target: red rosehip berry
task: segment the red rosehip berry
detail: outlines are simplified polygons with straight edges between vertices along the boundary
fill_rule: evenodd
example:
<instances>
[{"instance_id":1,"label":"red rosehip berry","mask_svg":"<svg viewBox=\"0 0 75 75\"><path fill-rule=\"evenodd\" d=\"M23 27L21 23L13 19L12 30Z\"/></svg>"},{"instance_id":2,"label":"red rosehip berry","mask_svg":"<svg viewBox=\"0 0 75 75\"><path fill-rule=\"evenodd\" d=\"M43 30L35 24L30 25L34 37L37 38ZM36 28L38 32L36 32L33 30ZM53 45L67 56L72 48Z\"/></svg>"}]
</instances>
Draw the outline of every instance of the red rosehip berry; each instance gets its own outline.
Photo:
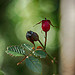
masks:
<instances>
[{"instance_id":1,"label":"red rosehip berry","mask_svg":"<svg viewBox=\"0 0 75 75\"><path fill-rule=\"evenodd\" d=\"M42 29L44 32L48 32L50 29L50 25L54 26L51 24L51 21L46 19L45 17L45 20L43 20L36 24L36 25L42 23Z\"/></svg>"},{"instance_id":2,"label":"red rosehip berry","mask_svg":"<svg viewBox=\"0 0 75 75\"><path fill-rule=\"evenodd\" d=\"M42 20L42 29L44 32L48 32L50 29L50 22L51 24L50 20Z\"/></svg>"}]
</instances>

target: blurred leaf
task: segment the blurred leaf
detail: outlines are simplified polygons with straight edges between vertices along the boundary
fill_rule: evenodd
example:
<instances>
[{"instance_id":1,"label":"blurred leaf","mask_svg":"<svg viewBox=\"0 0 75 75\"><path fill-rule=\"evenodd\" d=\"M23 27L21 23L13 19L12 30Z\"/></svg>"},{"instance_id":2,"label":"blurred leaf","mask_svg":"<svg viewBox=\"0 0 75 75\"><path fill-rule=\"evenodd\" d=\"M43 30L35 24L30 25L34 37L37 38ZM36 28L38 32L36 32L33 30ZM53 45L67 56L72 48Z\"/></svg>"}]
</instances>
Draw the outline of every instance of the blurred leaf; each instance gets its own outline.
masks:
<instances>
[{"instance_id":1,"label":"blurred leaf","mask_svg":"<svg viewBox=\"0 0 75 75\"><path fill-rule=\"evenodd\" d=\"M4 75L4 74L0 69L0 75Z\"/></svg>"},{"instance_id":2,"label":"blurred leaf","mask_svg":"<svg viewBox=\"0 0 75 75\"><path fill-rule=\"evenodd\" d=\"M26 58L25 62L26 60L26 66L34 72L39 73L41 74L42 72L42 65L40 60L32 56L28 57L30 58Z\"/></svg>"},{"instance_id":3,"label":"blurred leaf","mask_svg":"<svg viewBox=\"0 0 75 75\"><path fill-rule=\"evenodd\" d=\"M6 53L12 56L22 56L26 55L26 56L30 54L32 49L33 48L29 45L24 44L16 46L11 46L7 47L7 49Z\"/></svg>"},{"instance_id":4,"label":"blurred leaf","mask_svg":"<svg viewBox=\"0 0 75 75\"><path fill-rule=\"evenodd\" d=\"M43 50L37 50L32 53L37 57L44 58L46 58L46 54L47 55Z\"/></svg>"}]
</instances>

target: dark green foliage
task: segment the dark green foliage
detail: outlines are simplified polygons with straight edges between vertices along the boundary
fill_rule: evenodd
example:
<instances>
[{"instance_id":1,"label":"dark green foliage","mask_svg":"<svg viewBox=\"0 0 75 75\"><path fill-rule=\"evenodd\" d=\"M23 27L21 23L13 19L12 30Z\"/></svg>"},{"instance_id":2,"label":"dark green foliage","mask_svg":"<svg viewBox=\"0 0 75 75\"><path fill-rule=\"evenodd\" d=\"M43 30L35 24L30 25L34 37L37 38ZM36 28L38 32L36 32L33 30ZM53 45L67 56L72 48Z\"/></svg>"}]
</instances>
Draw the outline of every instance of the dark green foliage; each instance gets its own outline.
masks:
<instances>
[{"instance_id":1,"label":"dark green foliage","mask_svg":"<svg viewBox=\"0 0 75 75\"><path fill-rule=\"evenodd\" d=\"M39 73L41 74L42 72L42 65L40 60L32 56L28 56L30 57L26 58L25 62L26 60L26 66L34 72Z\"/></svg>"},{"instance_id":2,"label":"dark green foliage","mask_svg":"<svg viewBox=\"0 0 75 75\"><path fill-rule=\"evenodd\" d=\"M46 54L47 55L43 50L37 50L33 52L36 57L45 58L46 58Z\"/></svg>"},{"instance_id":3,"label":"dark green foliage","mask_svg":"<svg viewBox=\"0 0 75 75\"><path fill-rule=\"evenodd\" d=\"M35 57L46 58L46 55L48 55L43 50L35 50L34 52L32 48L32 46L26 44L22 44L17 46L9 46L9 47L7 47L7 51L6 52L8 54L12 56L26 56L26 64L29 69L32 70L33 72L40 73L41 74L42 73L42 64L41 64L41 61L38 58ZM30 56L31 54L32 56ZM33 57L33 56L35 56Z\"/></svg>"}]
</instances>

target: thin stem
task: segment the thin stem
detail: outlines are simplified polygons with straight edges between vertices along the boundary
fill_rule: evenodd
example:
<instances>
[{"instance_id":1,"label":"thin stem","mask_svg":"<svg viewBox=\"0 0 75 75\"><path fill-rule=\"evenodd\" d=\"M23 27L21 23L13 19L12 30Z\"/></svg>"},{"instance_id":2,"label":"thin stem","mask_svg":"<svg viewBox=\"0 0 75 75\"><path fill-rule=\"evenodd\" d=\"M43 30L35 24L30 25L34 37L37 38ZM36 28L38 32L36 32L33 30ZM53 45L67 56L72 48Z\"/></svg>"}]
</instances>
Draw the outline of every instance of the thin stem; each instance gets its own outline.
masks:
<instances>
[{"instance_id":1,"label":"thin stem","mask_svg":"<svg viewBox=\"0 0 75 75\"><path fill-rule=\"evenodd\" d=\"M22 63L26 58L28 56L25 56L22 61L21 61L18 63L16 64L18 65Z\"/></svg>"},{"instance_id":2,"label":"thin stem","mask_svg":"<svg viewBox=\"0 0 75 75\"><path fill-rule=\"evenodd\" d=\"M51 26L58 28L57 26L53 26L51 23Z\"/></svg>"},{"instance_id":3,"label":"thin stem","mask_svg":"<svg viewBox=\"0 0 75 75\"><path fill-rule=\"evenodd\" d=\"M56 75L56 61L53 57L53 56L50 55L51 59L52 58L51 62L53 63L53 75Z\"/></svg>"},{"instance_id":4,"label":"thin stem","mask_svg":"<svg viewBox=\"0 0 75 75\"><path fill-rule=\"evenodd\" d=\"M47 54L49 58L49 59L53 59L51 61L53 65L53 75L56 75L57 71L56 73L56 61L52 55L49 55Z\"/></svg>"},{"instance_id":5,"label":"thin stem","mask_svg":"<svg viewBox=\"0 0 75 75\"><path fill-rule=\"evenodd\" d=\"M47 32L45 32L45 42L44 51L46 47L47 37Z\"/></svg>"},{"instance_id":6,"label":"thin stem","mask_svg":"<svg viewBox=\"0 0 75 75\"><path fill-rule=\"evenodd\" d=\"M39 22L32 27L34 27L42 22L41 20L40 22Z\"/></svg>"},{"instance_id":7,"label":"thin stem","mask_svg":"<svg viewBox=\"0 0 75 75\"><path fill-rule=\"evenodd\" d=\"M41 41L39 40L38 40L42 47L44 48L44 47Z\"/></svg>"},{"instance_id":8,"label":"thin stem","mask_svg":"<svg viewBox=\"0 0 75 75\"><path fill-rule=\"evenodd\" d=\"M53 69L54 73L52 74L56 75L57 71L56 73L56 65L57 64L53 63Z\"/></svg>"},{"instance_id":9,"label":"thin stem","mask_svg":"<svg viewBox=\"0 0 75 75\"><path fill-rule=\"evenodd\" d=\"M34 46L34 51L35 49L35 44L33 44Z\"/></svg>"}]
</instances>

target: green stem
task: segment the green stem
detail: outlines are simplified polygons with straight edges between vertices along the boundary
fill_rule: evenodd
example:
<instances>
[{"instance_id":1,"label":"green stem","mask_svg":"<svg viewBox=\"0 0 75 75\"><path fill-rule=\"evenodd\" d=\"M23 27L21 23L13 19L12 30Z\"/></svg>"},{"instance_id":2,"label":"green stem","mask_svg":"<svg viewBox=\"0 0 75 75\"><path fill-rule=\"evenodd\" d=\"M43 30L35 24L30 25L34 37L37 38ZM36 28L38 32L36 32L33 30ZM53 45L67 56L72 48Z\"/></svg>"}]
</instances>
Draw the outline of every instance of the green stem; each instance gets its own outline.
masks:
<instances>
[{"instance_id":1,"label":"green stem","mask_svg":"<svg viewBox=\"0 0 75 75\"><path fill-rule=\"evenodd\" d=\"M33 42L34 48L35 51L35 44Z\"/></svg>"},{"instance_id":2,"label":"green stem","mask_svg":"<svg viewBox=\"0 0 75 75\"><path fill-rule=\"evenodd\" d=\"M57 75L56 74L56 65L57 64L53 63L53 74Z\"/></svg>"},{"instance_id":3,"label":"green stem","mask_svg":"<svg viewBox=\"0 0 75 75\"><path fill-rule=\"evenodd\" d=\"M52 55L49 55L47 54L48 57L49 57L49 59L52 59L54 61L52 62L53 63L53 74L55 74L56 75L57 72L56 72L56 62L54 58ZM47 52L46 52L47 53Z\"/></svg>"},{"instance_id":4,"label":"green stem","mask_svg":"<svg viewBox=\"0 0 75 75\"><path fill-rule=\"evenodd\" d=\"M53 63L54 73L56 73L56 69L55 64L56 66L55 61L55 60L53 56L51 55L46 54L53 60ZM45 32L45 44L44 49L45 51L47 40L47 32ZM47 52L46 51L46 53L47 53Z\"/></svg>"}]
</instances>

